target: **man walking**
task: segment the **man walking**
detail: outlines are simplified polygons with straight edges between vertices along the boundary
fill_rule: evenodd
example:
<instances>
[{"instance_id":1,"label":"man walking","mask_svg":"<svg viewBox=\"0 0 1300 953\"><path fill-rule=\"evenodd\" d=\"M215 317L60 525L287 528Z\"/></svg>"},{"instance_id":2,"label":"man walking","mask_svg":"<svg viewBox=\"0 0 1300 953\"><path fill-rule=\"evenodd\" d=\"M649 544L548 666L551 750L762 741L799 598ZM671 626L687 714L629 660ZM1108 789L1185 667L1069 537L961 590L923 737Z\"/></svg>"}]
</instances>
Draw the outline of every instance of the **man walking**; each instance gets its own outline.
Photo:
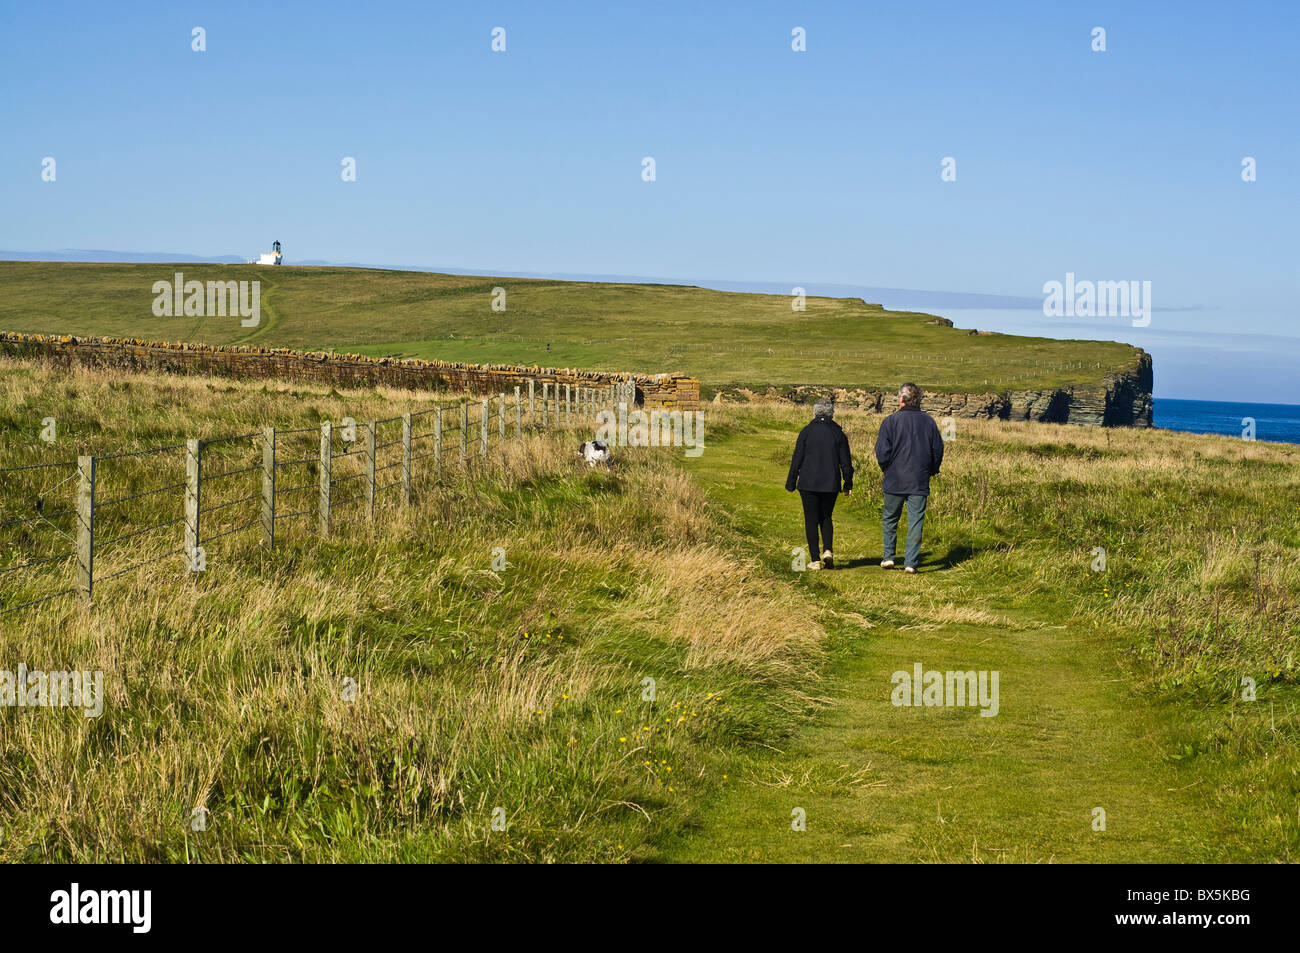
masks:
<instances>
[{"instance_id":1,"label":"man walking","mask_svg":"<svg viewBox=\"0 0 1300 953\"><path fill-rule=\"evenodd\" d=\"M810 562L808 570L833 569L833 535L832 514L843 478L843 491L847 497L851 492L854 473L848 441L840 426L833 420L833 401L823 398L814 405L814 420L802 429L798 436L786 484L787 491L793 492L797 487L801 495ZM819 531L824 549L819 549Z\"/></svg>"},{"instance_id":2,"label":"man walking","mask_svg":"<svg viewBox=\"0 0 1300 953\"><path fill-rule=\"evenodd\" d=\"M906 503L908 517L904 565L906 573L916 573L920 560L923 526L931 476L939 474L944 452L943 439L933 418L920 410L921 390L911 382L902 384L899 391L899 409L882 422L875 447L875 455L883 473L882 555L881 568L893 568L896 549L897 528L902 509Z\"/></svg>"}]
</instances>

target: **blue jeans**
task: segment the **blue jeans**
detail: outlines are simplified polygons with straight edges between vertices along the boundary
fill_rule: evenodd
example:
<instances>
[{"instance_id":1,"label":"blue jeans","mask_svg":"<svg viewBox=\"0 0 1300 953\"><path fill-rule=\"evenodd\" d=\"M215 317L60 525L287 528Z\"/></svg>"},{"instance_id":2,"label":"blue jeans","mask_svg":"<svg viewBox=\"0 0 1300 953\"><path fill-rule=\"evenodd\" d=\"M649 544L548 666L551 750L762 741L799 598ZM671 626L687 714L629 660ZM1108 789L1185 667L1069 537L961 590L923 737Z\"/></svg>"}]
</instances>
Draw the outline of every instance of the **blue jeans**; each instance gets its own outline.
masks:
<instances>
[{"instance_id":1,"label":"blue jeans","mask_svg":"<svg viewBox=\"0 0 1300 953\"><path fill-rule=\"evenodd\" d=\"M905 566L916 568L920 560L924 517L928 496L919 494L903 495L884 493L884 499L882 519L883 561L893 561L896 550L897 528L904 502L907 506L908 521L905 554Z\"/></svg>"}]
</instances>

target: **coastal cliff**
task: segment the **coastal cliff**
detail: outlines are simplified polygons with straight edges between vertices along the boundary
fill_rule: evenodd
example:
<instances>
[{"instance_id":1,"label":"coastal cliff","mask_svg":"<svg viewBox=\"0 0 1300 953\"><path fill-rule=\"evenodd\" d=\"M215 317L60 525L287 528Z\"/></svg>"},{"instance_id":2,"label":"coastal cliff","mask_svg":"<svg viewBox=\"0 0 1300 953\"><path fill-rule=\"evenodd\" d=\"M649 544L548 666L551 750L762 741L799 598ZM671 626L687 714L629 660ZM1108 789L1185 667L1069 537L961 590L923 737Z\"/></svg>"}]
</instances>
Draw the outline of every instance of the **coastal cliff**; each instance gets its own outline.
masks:
<instances>
[{"instance_id":1,"label":"coastal cliff","mask_svg":"<svg viewBox=\"0 0 1300 953\"><path fill-rule=\"evenodd\" d=\"M977 393L951 393L923 391L923 409L938 417L1020 420L1093 426L1146 428L1152 426L1152 402L1153 372L1151 356L1141 349L1135 349L1135 358L1130 366L1108 373L1097 385L1079 385L1043 390L1018 390ZM761 393L742 389L720 391L728 396L744 398L782 399L797 403L810 403L830 392L841 406L883 413L891 412L896 405L896 392L834 387L797 386L784 388L770 387Z\"/></svg>"}]
</instances>

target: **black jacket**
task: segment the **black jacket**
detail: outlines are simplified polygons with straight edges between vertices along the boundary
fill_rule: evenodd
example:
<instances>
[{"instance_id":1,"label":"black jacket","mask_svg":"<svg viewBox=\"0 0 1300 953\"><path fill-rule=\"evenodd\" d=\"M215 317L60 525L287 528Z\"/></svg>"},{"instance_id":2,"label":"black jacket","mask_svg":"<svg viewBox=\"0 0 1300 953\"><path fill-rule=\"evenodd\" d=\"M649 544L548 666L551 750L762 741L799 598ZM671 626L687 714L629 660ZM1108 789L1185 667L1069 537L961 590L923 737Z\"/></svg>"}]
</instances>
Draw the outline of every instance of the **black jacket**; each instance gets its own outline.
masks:
<instances>
[{"instance_id":1,"label":"black jacket","mask_svg":"<svg viewBox=\"0 0 1300 953\"><path fill-rule=\"evenodd\" d=\"M939 474L944 452L944 443L938 427L933 418L918 408L904 407L882 421L875 447L875 454L884 476L882 484L883 492L898 495L927 495L929 491L929 477Z\"/></svg>"},{"instance_id":2,"label":"black jacket","mask_svg":"<svg viewBox=\"0 0 1300 953\"><path fill-rule=\"evenodd\" d=\"M843 492L852 490L853 469L848 441L840 426L831 419L824 417L817 417L798 434L786 485L787 492L795 490L838 493L841 488L841 473L843 478Z\"/></svg>"}]
</instances>

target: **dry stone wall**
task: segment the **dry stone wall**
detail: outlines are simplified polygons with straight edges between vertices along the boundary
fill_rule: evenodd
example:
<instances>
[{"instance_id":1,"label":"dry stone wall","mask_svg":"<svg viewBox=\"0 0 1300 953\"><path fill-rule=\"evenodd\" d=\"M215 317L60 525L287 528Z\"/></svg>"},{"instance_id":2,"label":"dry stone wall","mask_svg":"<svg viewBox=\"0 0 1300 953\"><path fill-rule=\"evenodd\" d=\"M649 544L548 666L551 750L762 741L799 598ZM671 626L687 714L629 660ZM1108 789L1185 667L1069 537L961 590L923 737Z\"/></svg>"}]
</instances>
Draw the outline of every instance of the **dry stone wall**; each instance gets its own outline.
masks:
<instances>
[{"instance_id":1,"label":"dry stone wall","mask_svg":"<svg viewBox=\"0 0 1300 953\"><path fill-rule=\"evenodd\" d=\"M203 374L244 379L271 378L312 381L343 387L369 387L383 385L421 390L449 389L479 393L499 393L529 380L590 387L633 383L639 402L649 409L699 410L700 381L682 375L599 372L514 365L482 365L414 359L383 358L249 346L220 346L108 338L0 332L0 354L17 357L42 358L62 363L183 374Z\"/></svg>"}]
</instances>

